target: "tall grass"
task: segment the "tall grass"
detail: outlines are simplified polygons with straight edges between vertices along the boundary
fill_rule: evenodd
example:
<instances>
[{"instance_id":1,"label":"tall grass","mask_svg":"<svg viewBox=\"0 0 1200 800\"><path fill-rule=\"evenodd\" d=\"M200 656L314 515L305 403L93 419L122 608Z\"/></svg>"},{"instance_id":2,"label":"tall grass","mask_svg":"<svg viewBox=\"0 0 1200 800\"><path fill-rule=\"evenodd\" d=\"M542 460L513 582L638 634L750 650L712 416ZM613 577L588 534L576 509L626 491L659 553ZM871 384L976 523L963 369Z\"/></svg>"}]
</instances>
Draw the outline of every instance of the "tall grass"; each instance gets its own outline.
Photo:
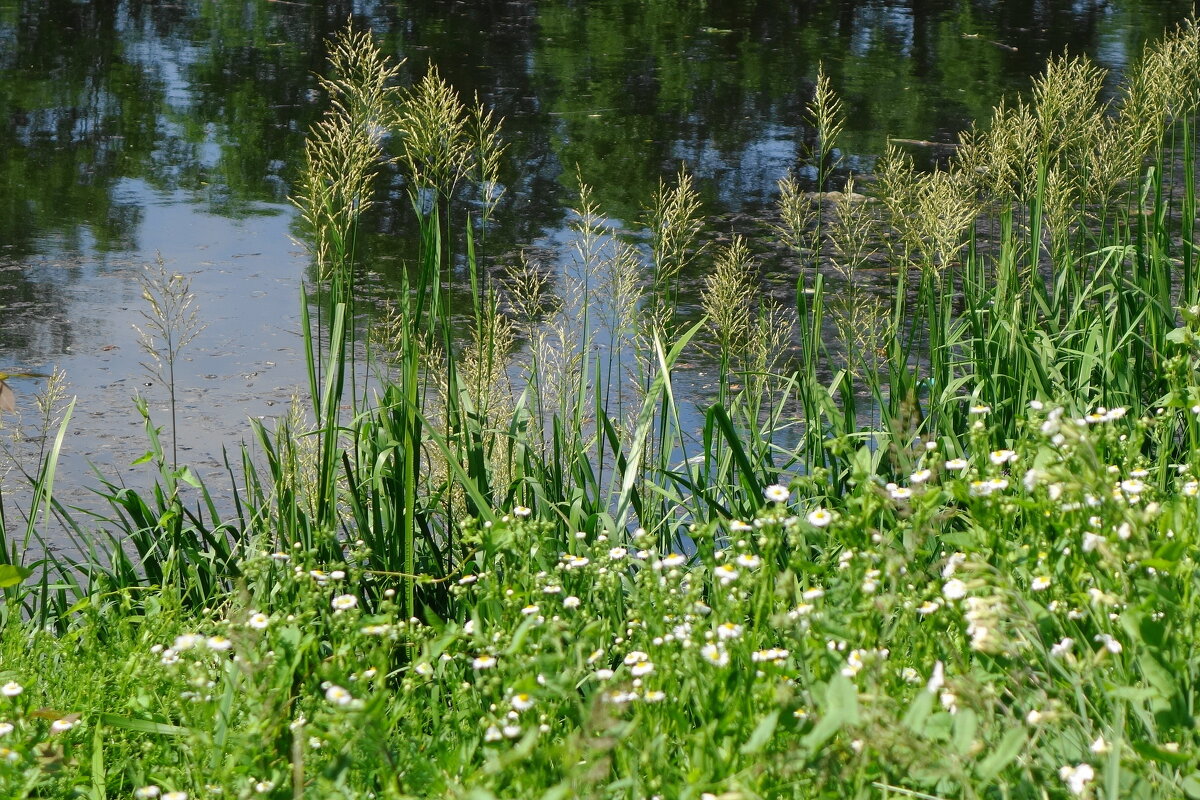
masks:
<instances>
[{"instance_id":1,"label":"tall grass","mask_svg":"<svg viewBox=\"0 0 1200 800\"><path fill-rule=\"evenodd\" d=\"M759 260L740 236L720 249L705 248L699 195L685 170L663 185L647 213L652 242L645 252L611 234L584 181L575 220L576 267L557 277L526 259L495 284L482 240L497 201L500 126L479 103L465 104L433 68L411 88L396 85L397 71L366 34L347 33L331 47L328 112L312 131L295 197L316 269L302 296L312 424L300 413L255 436L267 470L248 468L234 521L216 520L165 536L163 531L190 518L185 508L163 515L186 472L165 476L160 501L144 507L133 493L108 487L121 528L133 532L141 560L180 536L201 548L185 558L196 569L226 569L233 551L220 542L259 539L337 559L347 542L364 541L379 591L397 589L405 615L453 610L446 587L471 551L457 533L461 521L520 505L557 522L548 547L644 530L663 547L690 547L690 525L753 516L768 484L804 479L832 497L865 480L888 483L908 475L927 441L961 455L971 446L972 408L990 408L988 447L1004 448L1030 401L1062 400L1080 414L1096 406L1172 410L1176 430L1145 446L1161 464L1183 461L1196 424L1178 387L1176 308L1196 304L1192 239L1196 26L1189 22L1150 47L1110 99L1102 99L1103 71L1083 59L1055 59L1026 99L1001 103L989 124L966 134L952 159L924 173L895 148L877 163L873 202L862 202L854 175L833 193L844 110L822 73L809 111L816 134L814 192L805 192L794 177L781 180L778 235L801 265L794 311L771 306L757 291ZM375 203L379 169L397 164L420 233L420 254L373 339L361 339L356 240L360 216ZM675 362L698 347L718 366L718 389L698 431L686 430L687 404L674 390ZM705 268L699 323L679 317L679 280ZM889 261L897 281L891 298L862 289L858 274L881 259ZM456 334L455 314L468 307L470 336ZM466 274L468 305L455 301L456 275ZM795 342L799 358L783 359Z\"/></svg>"},{"instance_id":2,"label":"tall grass","mask_svg":"<svg viewBox=\"0 0 1200 800\"><path fill-rule=\"evenodd\" d=\"M1196 795L1194 697L1196 477L1200 471L1200 300L1194 275L1194 140L1200 30L1190 21L1151 46L1110 100L1102 70L1085 60L1055 59L1026 99L1006 102L937 169L922 172L898 149L879 160L869 202L836 162L843 109L822 73L813 103L815 192L790 177L781 181L777 242L800 267L793 307L770 304L757 288L765 257L742 235L709 248L695 180L682 170L650 200L648 246L614 233L581 175L572 267L558 275L525 257L501 275L486 249L486 218L496 212L501 127L478 102L465 103L434 69L409 88L367 35L347 33L332 45L328 111L312 132L295 198L316 269L301 294L309 383L307 396L239 453L232 510L222 510L201 479L167 453L142 401L154 488L147 496L106 481L100 545L52 492L70 406L28 478L36 489L22 541L6 541L0 583L7 596L4 669L23 679L56 645L40 638L21 656L22 615L80 640L89 655L114 642L149 688L139 693L101 667L95 693L38 686L46 707L1 686L28 753L50 754L64 740L88 759L63 758L65 776L0 751L0 784L18 797L69 784L91 797L219 789L242 796L681 797ZM398 168L420 236L419 257L369 338L359 291L359 225L386 164ZM693 399L677 394L679 362L697 352L719 367L719 381L689 430ZM85 556L24 561L54 515L64 522ZM884 297L860 284L865 267L889 265L895 289ZM681 304L681 282L702 271L699 320ZM49 703L85 707L89 739Z\"/></svg>"},{"instance_id":3,"label":"tall grass","mask_svg":"<svg viewBox=\"0 0 1200 800\"><path fill-rule=\"evenodd\" d=\"M358 406L348 425L329 414L340 402L339 376L358 355L346 345L352 297L346 293L324 311L335 323L320 406L319 525L368 540L380 572L403 577L405 608L417 614L416 574L446 581L462 567L458 521L519 504L556 521L554 547L567 548L573 535L619 537L642 528L664 547L685 546L691 525L754 515L766 484L806 477L824 482L831 497L864 479L886 483L909 475L925 441L962 455L971 447L972 408L990 408L988 447L1005 448L1030 401L1063 400L1079 414L1099 405L1138 414L1168 402L1176 308L1193 304L1194 283L1188 275L1193 188L1168 184L1168 175L1190 176L1198 33L1190 22L1152 46L1111 99L1103 99L1104 71L1083 59L1055 59L1026 99L999 106L989 125L967 134L950 162L922 173L897 149L877 165L876 203L859 201L852 175L840 195L826 190L835 169L842 108L822 75L811 111L817 131L817 192L805 194L793 178L782 182L779 231L804 264L796 298L799 363L780 358L793 340L787 313L758 299L756 263L742 239L706 254L698 197L686 172L662 187L649 212L651 247L644 254L608 234L584 183L575 228L579 249L572 274L554 277L525 261L498 287L490 285L474 245L480 229L465 201L488 198L499 147L495 123L480 108L464 105L433 71L409 91L372 90L373 164L395 149L422 233L421 258L395 303L378 403ZM685 430L684 400L673 390L674 361L695 346L706 349L720 372L717 395L699 432ZM685 323L678 317L678 277L706 263L702 323ZM454 335L451 275L462 257L471 281L472 340ZM346 74L390 74L367 39L344 42L337 68ZM898 281L891 299L859 288L857 273L885 249ZM1193 419L1178 413L1175 433L1145 447L1162 464L1180 462ZM496 400L502 365L513 362L512 333L524 343L521 390L510 403ZM357 210L372 201L357 195L342 204L342 234L315 234L316 241L349 239ZM331 114L349 135L367 135L337 98L356 90L339 88ZM354 266L318 246L313 250L324 274L352 273ZM318 185L348 171L313 162L308 185ZM835 349L825 332L830 319L842 335ZM344 499L342 518L333 517L334 496ZM597 335L607 336L606 356L595 349ZM465 254L450 252L454 240L470 244Z\"/></svg>"}]
</instances>

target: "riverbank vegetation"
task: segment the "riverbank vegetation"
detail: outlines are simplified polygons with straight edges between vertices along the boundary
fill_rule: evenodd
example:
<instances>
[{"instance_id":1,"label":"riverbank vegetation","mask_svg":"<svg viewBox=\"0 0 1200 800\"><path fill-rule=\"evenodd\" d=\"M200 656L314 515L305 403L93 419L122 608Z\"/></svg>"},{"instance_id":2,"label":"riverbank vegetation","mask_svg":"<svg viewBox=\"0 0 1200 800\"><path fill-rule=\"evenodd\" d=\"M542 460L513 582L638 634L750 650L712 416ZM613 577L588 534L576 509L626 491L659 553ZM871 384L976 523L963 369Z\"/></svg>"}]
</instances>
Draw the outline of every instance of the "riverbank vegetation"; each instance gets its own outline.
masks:
<instances>
[{"instance_id":1,"label":"riverbank vegetation","mask_svg":"<svg viewBox=\"0 0 1200 800\"><path fill-rule=\"evenodd\" d=\"M527 797L1200 797L1200 742L1195 731L1200 454L1200 299L1194 274L1194 130L1200 63L1200 28L1189 22L1153 44L1116 89L1086 60L1054 60L1026 100L1007 100L934 172L919 172L899 149L876 164L867 202L836 166L843 108L820 77L811 110L817 136L806 174L783 180L771 242L711 239L688 172L675 174L650 201L643 240L615 235L581 176L572 268L553 276L529 256L501 270L486 249L504 143L500 124L476 104L465 104L435 71L406 88L367 36L347 33L333 49L326 115L311 132L295 200L317 272L303 300L310 387L285 420L253 426L253 444L229 460L235 489L230 510L167 448L142 401L155 488L146 494L104 482L108 514L90 519L54 500L54 467L70 421L70 405L45 397L43 447L23 534L6 542L0 693L0 785L9 797ZM356 220L371 203L406 202L421 224L421 256L386 314L367 316L357 289ZM148 330L166 342L152 367L163 381L198 320L186 283L161 274ZM795 298L778 303L759 290L758 261L773 248L797 264ZM698 351L720 368L713 394L701 404L681 392L675 366ZM406 197L376 196L377 172L392 161L404 169ZM702 309L680 307L678 284L703 279ZM46 545L54 519L76 540L78 555ZM862 278L883 266L892 288L874 292Z\"/></svg>"}]
</instances>

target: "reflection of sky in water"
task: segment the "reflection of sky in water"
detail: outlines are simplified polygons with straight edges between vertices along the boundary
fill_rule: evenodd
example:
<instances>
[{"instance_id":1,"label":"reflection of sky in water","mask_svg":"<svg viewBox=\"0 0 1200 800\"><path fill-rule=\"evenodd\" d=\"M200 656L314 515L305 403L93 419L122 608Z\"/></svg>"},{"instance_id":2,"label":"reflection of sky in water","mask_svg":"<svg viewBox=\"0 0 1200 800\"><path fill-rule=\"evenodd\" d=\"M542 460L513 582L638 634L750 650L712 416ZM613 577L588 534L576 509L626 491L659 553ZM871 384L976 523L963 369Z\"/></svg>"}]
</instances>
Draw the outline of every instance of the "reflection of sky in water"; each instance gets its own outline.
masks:
<instances>
[{"instance_id":1,"label":"reflection of sky in water","mask_svg":"<svg viewBox=\"0 0 1200 800\"><path fill-rule=\"evenodd\" d=\"M147 73L155 74L164 86L166 104L176 110L185 110L194 100L194 91L186 77L186 70L202 62L206 53L205 49L189 42L178 36L164 36L155 30L155 24L150 15L145 15L139 28L137 22L126 15L118 15L118 29L137 37L127 44L123 52L124 59Z\"/></svg>"},{"instance_id":2,"label":"reflection of sky in water","mask_svg":"<svg viewBox=\"0 0 1200 800\"><path fill-rule=\"evenodd\" d=\"M248 436L247 417L274 416L286 410L293 392L305 382L299 337L297 276L302 274L308 258L290 243L293 210L288 206L264 207L249 221L238 221L207 213L184 192L160 192L137 180L124 180L114 189L118 198L144 208L137 251L111 257L95 252L85 236L79 243L84 257L69 259L46 257L25 265L26 280L54 285L62 304L44 315L19 362L26 368L44 371L63 369L79 398L60 474L60 488L75 502L87 500L80 488L89 483L89 464L97 464L109 475L139 486L150 473L129 468L131 461L145 449L144 433L130 401L136 393L148 397L156 423L164 426L169 420L165 389L149 381L134 324L145 326L138 272L162 253L168 270L189 277L200 317L208 328L187 348L177 366L180 458L210 477L219 476L221 447L233 447ZM21 396L27 421L32 418L31 397L43 388L41 380L17 379L9 381Z\"/></svg>"},{"instance_id":3,"label":"reflection of sky in water","mask_svg":"<svg viewBox=\"0 0 1200 800\"><path fill-rule=\"evenodd\" d=\"M1126 42L1119 32L1114 31L1102 35L1097 42L1096 53L1096 60L1101 64L1110 68L1124 66L1128 61L1128 55Z\"/></svg>"},{"instance_id":4,"label":"reflection of sky in water","mask_svg":"<svg viewBox=\"0 0 1200 800\"><path fill-rule=\"evenodd\" d=\"M677 140L672 149L672 156L675 160L685 163L697 176L713 180L720 202L729 207L736 207L747 202L760 201L774 194L775 182L786 174L797 162L797 148L794 128L769 123L762 126L762 134L750 140L742 147L732 151L711 140Z\"/></svg>"},{"instance_id":5,"label":"reflection of sky in water","mask_svg":"<svg viewBox=\"0 0 1200 800\"><path fill-rule=\"evenodd\" d=\"M906 5L879 5L867 4L855 10L854 19L854 29L851 34L849 50L852 55L865 58L880 38L885 38L894 46L898 44L897 56L906 57L910 55L914 35L912 10Z\"/></svg>"}]
</instances>

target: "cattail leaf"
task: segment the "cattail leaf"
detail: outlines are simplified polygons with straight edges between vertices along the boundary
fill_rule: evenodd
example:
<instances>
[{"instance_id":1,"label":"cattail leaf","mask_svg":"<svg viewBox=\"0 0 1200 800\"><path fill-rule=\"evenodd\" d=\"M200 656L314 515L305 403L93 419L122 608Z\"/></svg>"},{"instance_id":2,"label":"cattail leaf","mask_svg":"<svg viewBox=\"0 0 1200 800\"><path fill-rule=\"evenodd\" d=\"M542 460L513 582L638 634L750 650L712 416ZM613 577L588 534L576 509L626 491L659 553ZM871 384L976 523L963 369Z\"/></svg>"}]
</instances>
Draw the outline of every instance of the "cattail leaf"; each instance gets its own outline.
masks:
<instances>
[{"instance_id":1,"label":"cattail leaf","mask_svg":"<svg viewBox=\"0 0 1200 800\"><path fill-rule=\"evenodd\" d=\"M190 729L183 727L157 721L123 717L112 714L102 713L99 722L110 727L142 733L147 733L170 736L181 736L191 734Z\"/></svg>"}]
</instances>

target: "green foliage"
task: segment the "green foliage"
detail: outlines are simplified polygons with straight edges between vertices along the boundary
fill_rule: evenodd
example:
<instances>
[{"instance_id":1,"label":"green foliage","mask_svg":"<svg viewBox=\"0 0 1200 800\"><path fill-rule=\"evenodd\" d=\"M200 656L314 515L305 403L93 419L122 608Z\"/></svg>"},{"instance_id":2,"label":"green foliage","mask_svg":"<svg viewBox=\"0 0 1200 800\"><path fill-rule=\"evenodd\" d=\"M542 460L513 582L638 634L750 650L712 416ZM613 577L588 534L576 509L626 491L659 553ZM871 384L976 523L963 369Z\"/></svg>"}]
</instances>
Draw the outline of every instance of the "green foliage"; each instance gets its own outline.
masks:
<instances>
[{"instance_id":1,"label":"green foliage","mask_svg":"<svg viewBox=\"0 0 1200 800\"><path fill-rule=\"evenodd\" d=\"M764 488L754 519L696 526L693 556L660 549L650 534L550 545L561 522L523 509L461 526L462 569L445 584L456 609L449 615L407 619L398 592L371 594L380 579L365 541L327 562L320 549L247 550L229 592L199 614L172 588L93 594L60 637L10 622L3 635L1 784L7 797L68 796L73 790L125 797L150 784L172 791L299 797L424 796L716 796L831 797L885 790L904 796L1165 796L1188 791L1197 741L1190 705L1198 676L1194 664L1198 461L1158 488L1137 447L1165 423L1109 413L1083 424L1053 406L1023 416L1013 448L959 461L929 449L904 487L864 481L837 499L820 499L816 481Z\"/></svg>"},{"instance_id":2,"label":"green foliage","mask_svg":"<svg viewBox=\"0 0 1200 800\"><path fill-rule=\"evenodd\" d=\"M608 234L589 188L581 189L575 269L555 284L530 257L494 284L479 260L485 229L471 207L491 213L501 141L489 114L462 101L434 70L407 91L368 35L346 34L333 45L330 109L313 131L297 199L318 270L302 301L311 396L273 430L256 424L228 515L189 468L169 460L142 401L154 486L147 496L106 481L105 550L73 562L50 552L24 563L54 513L82 543L83 525L53 499L55 469L71 406L30 480L36 489L23 542L4 547L0 780L5 796L463 797L860 797L879 791L917 797L1164 796L1196 792L1194 713L1200 460L1200 307L1186 270L1191 261L1192 189L1172 190L1169 141L1191 153L1200 34L1191 22L1153 46L1112 108L1096 100L1103 76L1086 61L1055 61L1028 105L998 108L988 131L967 137L953 162L926 174L895 152L879 167L879 200L782 184L781 239L804 263L795 300L798 358L788 361L792 317L757 296L754 255L740 236L714 251L700 321L683 319L673 283L701 253L702 213L686 172L652 202L649 256ZM357 230L391 146L406 172L421 254L376 337L359 340ZM698 348L713 353L723 370L694 437L676 381L679 362ZM841 106L823 80L812 112L822 131L812 165L823 183L841 126ZM897 278L891 308L854 285L878 247ZM454 318L459 265L470 284L469 336ZM864 333L864 307L883 317Z\"/></svg>"}]
</instances>

